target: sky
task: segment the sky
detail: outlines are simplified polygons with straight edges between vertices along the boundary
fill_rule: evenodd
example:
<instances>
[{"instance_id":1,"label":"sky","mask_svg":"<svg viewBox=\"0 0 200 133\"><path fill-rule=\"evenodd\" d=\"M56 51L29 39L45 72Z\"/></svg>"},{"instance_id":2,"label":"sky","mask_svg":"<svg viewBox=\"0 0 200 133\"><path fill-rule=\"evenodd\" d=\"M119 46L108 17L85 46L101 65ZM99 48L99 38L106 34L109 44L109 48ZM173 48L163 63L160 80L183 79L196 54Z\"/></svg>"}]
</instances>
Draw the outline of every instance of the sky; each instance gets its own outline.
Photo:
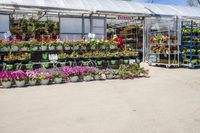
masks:
<instances>
[{"instance_id":1,"label":"sky","mask_svg":"<svg viewBox=\"0 0 200 133\"><path fill-rule=\"evenodd\" d=\"M165 4L169 4L178 5L187 6L187 2L186 1L188 0L154 0L154 3ZM135 0L139 2L145 2L150 0Z\"/></svg>"}]
</instances>

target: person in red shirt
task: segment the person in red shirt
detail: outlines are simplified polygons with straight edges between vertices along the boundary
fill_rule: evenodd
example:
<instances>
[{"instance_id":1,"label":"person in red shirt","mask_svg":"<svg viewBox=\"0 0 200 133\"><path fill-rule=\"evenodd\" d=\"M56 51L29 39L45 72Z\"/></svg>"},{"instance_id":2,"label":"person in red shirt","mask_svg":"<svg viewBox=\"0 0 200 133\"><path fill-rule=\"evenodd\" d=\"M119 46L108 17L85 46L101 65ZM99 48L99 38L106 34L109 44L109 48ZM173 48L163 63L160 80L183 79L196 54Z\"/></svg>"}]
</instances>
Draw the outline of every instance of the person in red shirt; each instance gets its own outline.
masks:
<instances>
[{"instance_id":1,"label":"person in red shirt","mask_svg":"<svg viewBox=\"0 0 200 133\"><path fill-rule=\"evenodd\" d=\"M114 35L113 40L113 41L117 42L117 47L121 50L125 49L124 48L124 45L122 39L116 35Z\"/></svg>"}]
</instances>

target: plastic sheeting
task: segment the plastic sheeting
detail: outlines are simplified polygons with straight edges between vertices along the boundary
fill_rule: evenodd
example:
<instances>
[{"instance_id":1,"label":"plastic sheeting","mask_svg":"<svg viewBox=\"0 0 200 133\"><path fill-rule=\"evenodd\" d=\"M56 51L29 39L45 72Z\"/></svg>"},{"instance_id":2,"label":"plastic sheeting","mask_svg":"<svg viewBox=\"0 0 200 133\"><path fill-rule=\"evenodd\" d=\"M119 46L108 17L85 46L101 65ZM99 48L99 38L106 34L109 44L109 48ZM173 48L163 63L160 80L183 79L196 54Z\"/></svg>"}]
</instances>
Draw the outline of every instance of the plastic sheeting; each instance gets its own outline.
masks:
<instances>
[{"instance_id":1,"label":"plastic sheeting","mask_svg":"<svg viewBox=\"0 0 200 133\"><path fill-rule=\"evenodd\" d=\"M153 4L143 3L143 4L147 10L148 9L151 13L151 14L158 15L162 15L177 16L192 17L200 17L200 8L185 6L177 6L167 5L157 4Z\"/></svg>"},{"instance_id":2,"label":"plastic sheeting","mask_svg":"<svg viewBox=\"0 0 200 133\"><path fill-rule=\"evenodd\" d=\"M156 4L151 4L135 2L131 1L113 0L0 0L0 5L10 6L14 5L17 6L24 6L49 8L64 9L69 10L73 10L94 11L103 12L116 13L114 12L123 13L136 14L155 15L164 15L177 16L196 17L200 17L200 8L187 7L179 6L164 5Z\"/></svg>"}]
</instances>

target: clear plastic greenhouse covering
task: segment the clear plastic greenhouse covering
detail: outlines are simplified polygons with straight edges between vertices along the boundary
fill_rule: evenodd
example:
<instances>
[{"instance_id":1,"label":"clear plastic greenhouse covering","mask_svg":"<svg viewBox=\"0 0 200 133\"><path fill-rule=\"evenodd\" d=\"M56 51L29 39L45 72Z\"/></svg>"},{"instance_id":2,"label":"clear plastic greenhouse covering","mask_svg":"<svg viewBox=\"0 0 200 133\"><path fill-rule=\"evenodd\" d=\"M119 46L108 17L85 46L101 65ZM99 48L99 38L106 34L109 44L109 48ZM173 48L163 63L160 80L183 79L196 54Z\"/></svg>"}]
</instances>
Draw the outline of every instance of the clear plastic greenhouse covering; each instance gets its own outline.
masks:
<instances>
[{"instance_id":1,"label":"clear plastic greenhouse covering","mask_svg":"<svg viewBox=\"0 0 200 133\"><path fill-rule=\"evenodd\" d=\"M0 0L0 5L6 6L33 7L50 9L65 10L70 10L89 11L87 12L92 11L108 13L118 13L133 14L154 15L164 15L175 16L196 17L200 17L200 8L189 7L177 6L155 4L152 4L142 3L130 1L114 0Z\"/></svg>"}]
</instances>

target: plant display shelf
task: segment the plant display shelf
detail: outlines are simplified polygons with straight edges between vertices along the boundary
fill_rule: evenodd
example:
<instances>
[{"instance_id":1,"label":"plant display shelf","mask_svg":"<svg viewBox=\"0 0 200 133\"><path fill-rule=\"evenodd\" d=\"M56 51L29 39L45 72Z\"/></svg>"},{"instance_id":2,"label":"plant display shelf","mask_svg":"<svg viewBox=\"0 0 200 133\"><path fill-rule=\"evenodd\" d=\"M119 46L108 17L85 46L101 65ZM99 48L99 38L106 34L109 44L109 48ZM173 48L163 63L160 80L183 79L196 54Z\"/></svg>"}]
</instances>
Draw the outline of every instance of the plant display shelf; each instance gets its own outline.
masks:
<instances>
[{"instance_id":1,"label":"plant display shelf","mask_svg":"<svg viewBox=\"0 0 200 133\"><path fill-rule=\"evenodd\" d=\"M148 63L151 67L152 65L161 66L165 66L166 68L175 67L179 67L179 47L178 42L173 42L173 44L171 39L167 39L166 42L148 42L148 51L149 59ZM170 34L176 31L169 31L165 30L167 31L158 31L151 32L149 36L152 37L153 34L155 38L155 34L160 34L160 36L165 36L163 35L170 37ZM158 50L155 50L156 49Z\"/></svg>"},{"instance_id":2,"label":"plant display shelf","mask_svg":"<svg viewBox=\"0 0 200 133\"><path fill-rule=\"evenodd\" d=\"M185 67L193 68L200 67L200 23L198 23L194 21L182 21L181 24L181 29L182 27L181 34L181 43L180 52L181 50L180 59L181 65Z\"/></svg>"}]
</instances>

